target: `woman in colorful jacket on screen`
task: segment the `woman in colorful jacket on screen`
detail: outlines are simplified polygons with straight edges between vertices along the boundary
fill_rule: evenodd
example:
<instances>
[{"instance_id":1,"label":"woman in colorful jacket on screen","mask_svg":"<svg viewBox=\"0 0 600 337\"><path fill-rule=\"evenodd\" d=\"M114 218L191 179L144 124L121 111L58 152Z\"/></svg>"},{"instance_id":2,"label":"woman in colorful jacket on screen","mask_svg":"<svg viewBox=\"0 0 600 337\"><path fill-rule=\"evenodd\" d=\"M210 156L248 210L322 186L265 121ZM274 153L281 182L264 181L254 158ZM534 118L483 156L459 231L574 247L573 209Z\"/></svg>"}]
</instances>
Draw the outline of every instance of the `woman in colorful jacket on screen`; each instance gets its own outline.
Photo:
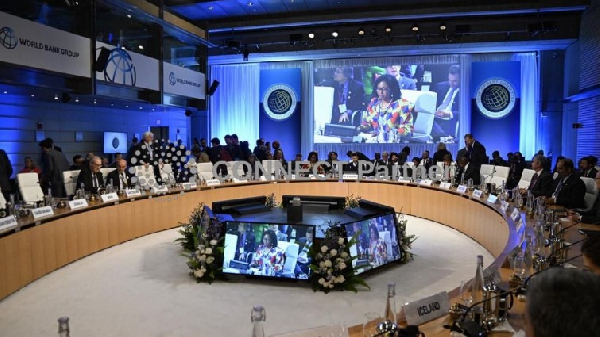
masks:
<instances>
[{"instance_id":1,"label":"woman in colorful jacket on screen","mask_svg":"<svg viewBox=\"0 0 600 337\"><path fill-rule=\"evenodd\" d=\"M412 135L413 129L413 116L414 104L408 100L402 99L398 81L393 77L389 75L381 75L375 82L371 100L367 107L366 115L363 118L360 129L363 132L373 132L374 136L378 135L380 131L384 131L384 135L388 135L388 131L397 130L399 137Z\"/></svg>"},{"instance_id":2,"label":"woman in colorful jacket on screen","mask_svg":"<svg viewBox=\"0 0 600 337\"><path fill-rule=\"evenodd\" d=\"M252 268L257 268L259 275L272 276L278 275L282 272L284 261L284 254L282 249L278 247L277 237L274 231L269 229L263 232L262 245L259 246L253 257L251 265Z\"/></svg>"},{"instance_id":3,"label":"woman in colorful jacket on screen","mask_svg":"<svg viewBox=\"0 0 600 337\"><path fill-rule=\"evenodd\" d=\"M384 242L380 239L376 221L374 218L369 225L370 236L369 251L369 262L375 266L381 265L387 261L387 247Z\"/></svg>"}]
</instances>

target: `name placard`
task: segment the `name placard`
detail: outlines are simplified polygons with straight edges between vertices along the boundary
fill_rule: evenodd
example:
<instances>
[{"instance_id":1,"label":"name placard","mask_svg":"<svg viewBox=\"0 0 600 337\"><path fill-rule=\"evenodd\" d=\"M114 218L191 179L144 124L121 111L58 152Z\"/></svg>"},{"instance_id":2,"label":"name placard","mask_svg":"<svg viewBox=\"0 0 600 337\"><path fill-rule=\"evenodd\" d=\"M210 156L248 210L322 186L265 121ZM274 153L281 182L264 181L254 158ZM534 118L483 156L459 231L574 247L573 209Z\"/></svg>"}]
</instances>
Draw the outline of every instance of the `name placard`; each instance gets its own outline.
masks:
<instances>
[{"instance_id":1,"label":"name placard","mask_svg":"<svg viewBox=\"0 0 600 337\"><path fill-rule=\"evenodd\" d=\"M467 186L465 185L460 185L459 187L458 185L457 192L460 193L464 193L462 194L466 193L467 189Z\"/></svg>"},{"instance_id":2,"label":"name placard","mask_svg":"<svg viewBox=\"0 0 600 337\"><path fill-rule=\"evenodd\" d=\"M489 195L487 201L487 203L494 204L495 204L497 200L497 196L493 195Z\"/></svg>"},{"instance_id":3,"label":"name placard","mask_svg":"<svg viewBox=\"0 0 600 337\"><path fill-rule=\"evenodd\" d=\"M235 178L232 178L233 183L245 183L248 181L246 180L240 179L233 177Z\"/></svg>"},{"instance_id":4,"label":"name placard","mask_svg":"<svg viewBox=\"0 0 600 337\"><path fill-rule=\"evenodd\" d=\"M411 179L410 178L404 177L403 178L402 176L398 178L398 182L411 183Z\"/></svg>"},{"instance_id":5,"label":"name placard","mask_svg":"<svg viewBox=\"0 0 600 337\"><path fill-rule=\"evenodd\" d=\"M519 209L515 207L513 210L512 214L511 212L511 217L515 222L519 220L521 216L520 215Z\"/></svg>"},{"instance_id":6,"label":"name placard","mask_svg":"<svg viewBox=\"0 0 600 337\"><path fill-rule=\"evenodd\" d=\"M424 186L428 186L431 187L433 183L433 180L427 179L420 181L420 185Z\"/></svg>"},{"instance_id":7,"label":"name placard","mask_svg":"<svg viewBox=\"0 0 600 337\"><path fill-rule=\"evenodd\" d=\"M347 180L356 180L358 179L358 175L356 174L343 174L342 179Z\"/></svg>"},{"instance_id":8,"label":"name placard","mask_svg":"<svg viewBox=\"0 0 600 337\"><path fill-rule=\"evenodd\" d=\"M16 217L14 215L10 215L10 216L3 218L0 219L0 232L8 230L10 230L17 227L18 226Z\"/></svg>"},{"instance_id":9,"label":"name placard","mask_svg":"<svg viewBox=\"0 0 600 337\"><path fill-rule=\"evenodd\" d=\"M190 189L197 189L198 186L197 183L189 183Z\"/></svg>"},{"instance_id":10,"label":"name placard","mask_svg":"<svg viewBox=\"0 0 600 337\"><path fill-rule=\"evenodd\" d=\"M501 210L502 212L506 212L508 208L509 204L509 203L505 201L501 201Z\"/></svg>"},{"instance_id":11,"label":"name placard","mask_svg":"<svg viewBox=\"0 0 600 337\"><path fill-rule=\"evenodd\" d=\"M221 185L221 181L218 179L208 179L210 180L206 180L206 185L210 187L213 186L217 186Z\"/></svg>"},{"instance_id":12,"label":"name placard","mask_svg":"<svg viewBox=\"0 0 600 337\"><path fill-rule=\"evenodd\" d=\"M34 219L38 219L43 217L50 216L54 215L54 211L52 207L50 206L43 206L45 207L41 207L33 209L32 212Z\"/></svg>"},{"instance_id":13,"label":"name placard","mask_svg":"<svg viewBox=\"0 0 600 337\"><path fill-rule=\"evenodd\" d=\"M142 195L140 191L135 189L128 189L124 191L127 197L141 196Z\"/></svg>"},{"instance_id":14,"label":"name placard","mask_svg":"<svg viewBox=\"0 0 600 337\"><path fill-rule=\"evenodd\" d=\"M167 186L163 185L161 186L156 187L152 187L152 192L156 194L159 193L168 193L169 191Z\"/></svg>"},{"instance_id":15,"label":"name placard","mask_svg":"<svg viewBox=\"0 0 600 337\"><path fill-rule=\"evenodd\" d=\"M259 179L259 181L267 181L267 178L264 176L260 176Z\"/></svg>"},{"instance_id":16,"label":"name placard","mask_svg":"<svg viewBox=\"0 0 600 337\"><path fill-rule=\"evenodd\" d=\"M69 201L69 208L72 210L88 207L88 202L84 199L74 199L76 200Z\"/></svg>"},{"instance_id":17,"label":"name placard","mask_svg":"<svg viewBox=\"0 0 600 337\"><path fill-rule=\"evenodd\" d=\"M185 190L190 190L191 188L191 184L189 183L182 183L182 188Z\"/></svg>"},{"instance_id":18,"label":"name placard","mask_svg":"<svg viewBox=\"0 0 600 337\"><path fill-rule=\"evenodd\" d=\"M109 202L118 201L119 199L119 198L116 193L112 192L114 193L112 193L101 195L101 198L103 202Z\"/></svg>"},{"instance_id":19,"label":"name placard","mask_svg":"<svg viewBox=\"0 0 600 337\"><path fill-rule=\"evenodd\" d=\"M413 302L406 304L404 308L406 315L406 320L409 325L420 325L431 320L444 316L447 314L450 307L449 300L447 292L442 292L435 295Z\"/></svg>"},{"instance_id":20,"label":"name placard","mask_svg":"<svg viewBox=\"0 0 600 337\"><path fill-rule=\"evenodd\" d=\"M447 182L443 182L440 184L440 188L446 189L450 189L451 187L451 183Z\"/></svg>"},{"instance_id":21,"label":"name placard","mask_svg":"<svg viewBox=\"0 0 600 337\"><path fill-rule=\"evenodd\" d=\"M473 191L472 196L475 199L481 199L482 194L483 196L483 191L479 190L478 191L477 189Z\"/></svg>"}]
</instances>

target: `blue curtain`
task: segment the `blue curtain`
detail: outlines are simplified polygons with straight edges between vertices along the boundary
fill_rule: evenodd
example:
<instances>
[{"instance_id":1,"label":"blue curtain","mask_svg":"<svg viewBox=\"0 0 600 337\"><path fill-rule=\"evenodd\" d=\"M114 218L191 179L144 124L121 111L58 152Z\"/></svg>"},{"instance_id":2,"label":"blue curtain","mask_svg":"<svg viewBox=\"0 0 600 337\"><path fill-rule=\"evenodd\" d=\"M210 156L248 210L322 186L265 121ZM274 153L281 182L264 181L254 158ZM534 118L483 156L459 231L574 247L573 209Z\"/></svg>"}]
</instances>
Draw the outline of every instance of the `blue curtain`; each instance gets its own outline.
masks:
<instances>
[{"instance_id":1,"label":"blue curtain","mask_svg":"<svg viewBox=\"0 0 600 337\"><path fill-rule=\"evenodd\" d=\"M259 136L259 87L260 69L259 64L238 64L234 65L212 65L210 69L210 79L219 81L220 84L216 92L210 99L209 111L211 132L211 137L219 137L223 143L224 135L236 133L240 139L249 141L251 150Z\"/></svg>"}]
</instances>

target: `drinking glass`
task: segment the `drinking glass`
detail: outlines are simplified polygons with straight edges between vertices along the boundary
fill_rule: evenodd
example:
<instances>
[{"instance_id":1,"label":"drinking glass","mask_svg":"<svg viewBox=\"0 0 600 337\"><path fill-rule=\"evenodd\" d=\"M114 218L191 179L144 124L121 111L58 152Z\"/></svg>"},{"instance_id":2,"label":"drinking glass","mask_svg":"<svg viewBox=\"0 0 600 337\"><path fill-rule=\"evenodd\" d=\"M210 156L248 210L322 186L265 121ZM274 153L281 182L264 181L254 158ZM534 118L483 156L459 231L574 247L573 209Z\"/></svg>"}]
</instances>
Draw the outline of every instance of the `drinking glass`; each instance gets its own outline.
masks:
<instances>
[{"instance_id":1,"label":"drinking glass","mask_svg":"<svg viewBox=\"0 0 600 337\"><path fill-rule=\"evenodd\" d=\"M522 279L523 279L526 270L525 265L525 263L523 255L519 254L514 256L513 261L513 275L517 276Z\"/></svg>"},{"instance_id":2,"label":"drinking glass","mask_svg":"<svg viewBox=\"0 0 600 337\"><path fill-rule=\"evenodd\" d=\"M382 319L379 313L371 312L366 314L365 315L365 321L363 325L363 336L366 337L372 337L377 335L378 334L377 329L378 324L381 323Z\"/></svg>"},{"instance_id":3,"label":"drinking glass","mask_svg":"<svg viewBox=\"0 0 600 337\"><path fill-rule=\"evenodd\" d=\"M462 304L466 306L470 306L471 305L473 300L472 297L470 289L469 290L471 281L466 281L462 280L461 283L459 293L460 293L460 297Z\"/></svg>"}]
</instances>

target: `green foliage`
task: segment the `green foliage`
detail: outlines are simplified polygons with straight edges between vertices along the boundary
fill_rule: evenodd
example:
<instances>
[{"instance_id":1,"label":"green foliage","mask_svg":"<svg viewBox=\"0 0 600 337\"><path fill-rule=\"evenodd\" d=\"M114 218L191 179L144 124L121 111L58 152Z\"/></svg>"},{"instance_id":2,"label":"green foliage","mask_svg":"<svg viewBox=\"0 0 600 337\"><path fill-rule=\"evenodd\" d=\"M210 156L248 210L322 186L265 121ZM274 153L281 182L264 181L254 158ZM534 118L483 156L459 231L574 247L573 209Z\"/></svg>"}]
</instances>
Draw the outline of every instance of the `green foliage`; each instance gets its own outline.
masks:
<instances>
[{"instance_id":1,"label":"green foliage","mask_svg":"<svg viewBox=\"0 0 600 337\"><path fill-rule=\"evenodd\" d=\"M405 264L409 262L414 259L415 254L410 251L414 242L418 238L413 234L408 236L406 232L407 221L402 213L396 213L397 221L397 232L400 237L400 245L401 243L400 249L402 254L401 263Z\"/></svg>"},{"instance_id":2,"label":"green foliage","mask_svg":"<svg viewBox=\"0 0 600 337\"><path fill-rule=\"evenodd\" d=\"M359 206L359 203L361 199L361 196L357 196L355 197L352 193L350 196L346 196L345 201L345 209L349 209L354 208Z\"/></svg>"}]
</instances>

